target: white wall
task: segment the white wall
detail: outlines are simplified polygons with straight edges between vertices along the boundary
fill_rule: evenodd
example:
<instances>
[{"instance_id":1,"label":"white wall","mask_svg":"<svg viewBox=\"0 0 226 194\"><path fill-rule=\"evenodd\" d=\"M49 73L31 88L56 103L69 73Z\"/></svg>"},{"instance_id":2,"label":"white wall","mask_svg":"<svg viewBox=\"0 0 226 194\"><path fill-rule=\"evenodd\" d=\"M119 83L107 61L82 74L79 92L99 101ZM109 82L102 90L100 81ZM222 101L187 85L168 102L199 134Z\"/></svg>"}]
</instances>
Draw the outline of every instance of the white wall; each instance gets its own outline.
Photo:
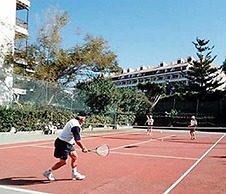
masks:
<instances>
[{"instance_id":1,"label":"white wall","mask_svg":"<svg viewBox=\"0 0 226 194\"><path fill-rule=\"evenodd\" d=\"M2 104L6 104L12 101L12 90L13 84L12 69L12 65L8 66L8 68L1 68L3 67L4 57L7 52L13 52L14 50L15 27L16 19L16 0L0 0L0 105Z\"/></svg>"},{"instance_id":2,"label":"white wall","mask_svg":"<svg viewBox=\"0 0 226 194\"><path fill-rule=\"evenodd\" d=\"M13 51L14 47L15 30L16 16L16 0L0 0L0 41L1 55L5 53L5 52L9 51ZM3 63L0 63L0 68L2 64ZM2 60L2 56L1 56L1 60Z\"/></svg>"}]
</instances>

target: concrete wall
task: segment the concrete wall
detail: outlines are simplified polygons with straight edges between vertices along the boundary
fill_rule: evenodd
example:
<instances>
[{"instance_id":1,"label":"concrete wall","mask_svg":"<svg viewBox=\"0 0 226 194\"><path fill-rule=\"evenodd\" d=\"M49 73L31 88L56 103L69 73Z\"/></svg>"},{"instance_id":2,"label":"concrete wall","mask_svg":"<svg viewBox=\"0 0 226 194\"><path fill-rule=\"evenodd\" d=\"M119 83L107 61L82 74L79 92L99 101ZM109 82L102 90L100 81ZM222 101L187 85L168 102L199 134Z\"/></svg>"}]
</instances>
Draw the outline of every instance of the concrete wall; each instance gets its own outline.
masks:
<instances>
[{"instance_id":1,"label":"concrete wall","mask_svg":"<svg viewBox=\"0 0 226 194\"><path fill-rule=\"evenodd\" d=\"M16 14L16 0L1 0L0 3L0 105L10 103L12 100L12 89L13 85L12 68L12 64L6 65L8 66L3 66L4 58L6 54L10 52L14 52L14 42L15 34Z\"/></svg>"}]
</instances>

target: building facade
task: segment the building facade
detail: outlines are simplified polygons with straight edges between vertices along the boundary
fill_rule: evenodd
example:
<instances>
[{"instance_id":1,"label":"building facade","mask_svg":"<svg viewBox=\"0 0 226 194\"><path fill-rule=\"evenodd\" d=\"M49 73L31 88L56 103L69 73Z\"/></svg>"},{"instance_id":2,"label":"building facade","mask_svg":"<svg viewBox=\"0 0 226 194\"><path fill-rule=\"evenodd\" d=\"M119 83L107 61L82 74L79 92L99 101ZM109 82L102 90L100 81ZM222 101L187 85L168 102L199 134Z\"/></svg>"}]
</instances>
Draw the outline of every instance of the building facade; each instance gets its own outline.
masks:
<instances>
[{"instance_id":1,"label":"building facade","mask_svg":"<svg viewBox=\"0 0 226 194\"><path fill-rule=\"evenodd\" d=\"M116 85L117 87L136 88L138 84L144 84L150 82L154 83L161 84L168 82L172 87L180 82L180 83L185 82L186 84L187 80L181 73L183 71L187 72L185 71L189 68L191 60L195 60L191 57L186 58L188 59L179 59L175 62L168 64L164 62L161 62L158 66L154 67L147 67L143 66L138 69L135 70L131 69L123 70L122 74L112 74L111 76L113 81Z\"/></svg>"},{"instance_id":2,"label":"building facade","mask_svg":"<svg viewBox=\"0 0 226 194\"><path fill-rule=\"evenodd\" d=\"M5 57L11 54L15 56L18 52L17 46L21 45L26 48L28 36L28 20L30 5L30 0L2 0L0 3L0 94L1 92L0 99L0 105L4 104L8 104L12 102L14 92L13 87L13 76L12 72L14 63L21 63L26 66L26 60L15 57L15 61L9 64L5 62Z\"/></svg>"},{"instance_id":3,"label":"building facade","mask_svg":"<svg viewBox=\"0 0 226 194\"><path fill-rule=\"evenodd\" d=\"M180 83L187 84L188 80L183 76L182 72L182 70L185 74L191 65L191 62L196 59L190 56L185 59L179 59L176 61L168 64L164 62L161 62L158 66L154 67L147 67L143 66L138 69L134 70L132 69L122 70L124 71L120 74L111 74L110 76L117 87L122 88L136 88L138 84L145 84L149 82L152 83L161 84L168 83L170 87L170 88L173 92L173 89L177 87ZM224 73L219 70L218 69L218 74L219 74L218 78L221 79L222 82L226 83L226 77ZM217 89L224 89L226 86L226 84L224 84Z\"/></svg>"}]
</instances>

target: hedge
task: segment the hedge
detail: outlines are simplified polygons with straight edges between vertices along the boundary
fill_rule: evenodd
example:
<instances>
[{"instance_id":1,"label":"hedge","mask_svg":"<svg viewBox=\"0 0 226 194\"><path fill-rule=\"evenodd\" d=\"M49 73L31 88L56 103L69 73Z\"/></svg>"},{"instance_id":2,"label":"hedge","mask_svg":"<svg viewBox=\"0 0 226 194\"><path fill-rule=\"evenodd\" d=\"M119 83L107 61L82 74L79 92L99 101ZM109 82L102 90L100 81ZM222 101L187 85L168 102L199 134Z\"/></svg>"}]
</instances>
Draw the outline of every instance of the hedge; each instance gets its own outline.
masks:
<instances>
[{"instance_id":1,"label":"hedge","mask_svg":"<svg viewBox=\"0 0 226 194\"><path fill-rule=\"evenodd\" d=\"M72 114L70 111L53 108L43 108L41 107L36 109L27 107L23 108L19 107L9 107L11 108L4 107L0 107L0 132L9 132L13 126L17 131L28 131L43 130L43 128L46 124L50 122L50 121L59 128L62 128L65 122L70 118L71 118Z\"/></svg>"}]
</instances>

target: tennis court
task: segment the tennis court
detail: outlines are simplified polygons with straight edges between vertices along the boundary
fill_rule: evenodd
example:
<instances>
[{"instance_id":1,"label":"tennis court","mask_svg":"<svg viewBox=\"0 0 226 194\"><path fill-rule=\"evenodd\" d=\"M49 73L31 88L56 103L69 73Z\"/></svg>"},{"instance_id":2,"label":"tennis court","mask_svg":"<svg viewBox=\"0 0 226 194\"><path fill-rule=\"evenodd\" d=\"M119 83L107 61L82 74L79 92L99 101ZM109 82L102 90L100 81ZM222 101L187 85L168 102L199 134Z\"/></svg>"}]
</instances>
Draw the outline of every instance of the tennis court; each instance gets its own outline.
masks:
<instances>
[{"instance_id":1,"label":"tennis court","mask_svg":"<svg viewBox=\"0 0 226 194\"><path fill-rule=\"evenodd\" d=\"M47 181L42 175L43 171L57 161L53 156L53 143L55 136L45 136L41 134L34 135L27 141L23 141L21 137L19 142L14 141L19 134L8 136L6 138L13 138L12 143L1 143L0 148L0 193L44 193L65 194L74 193L103 194L107 193L114 194L125 194L138 193L142 194L151 193L179 193L226 193L225 177L226 153L226 138L224 133L215 133L197 132L197 140L189 140L189 131L163 130L163 132L157 130L153 132L153 139L147 136L145 130L134 130L113 130L91 133L83 133L83 141L88 148L94 148L102 144L106 144L110 146L110 154L106 157L99 156L95 153L83 153L79 151L79 163L78 168L80 172L85 174L87 178L82 181L74 181L70 180L71 171L69 160L67 165L57 171L53 172L58 180L51 182Z\"/></svg>"}]
</instances>

